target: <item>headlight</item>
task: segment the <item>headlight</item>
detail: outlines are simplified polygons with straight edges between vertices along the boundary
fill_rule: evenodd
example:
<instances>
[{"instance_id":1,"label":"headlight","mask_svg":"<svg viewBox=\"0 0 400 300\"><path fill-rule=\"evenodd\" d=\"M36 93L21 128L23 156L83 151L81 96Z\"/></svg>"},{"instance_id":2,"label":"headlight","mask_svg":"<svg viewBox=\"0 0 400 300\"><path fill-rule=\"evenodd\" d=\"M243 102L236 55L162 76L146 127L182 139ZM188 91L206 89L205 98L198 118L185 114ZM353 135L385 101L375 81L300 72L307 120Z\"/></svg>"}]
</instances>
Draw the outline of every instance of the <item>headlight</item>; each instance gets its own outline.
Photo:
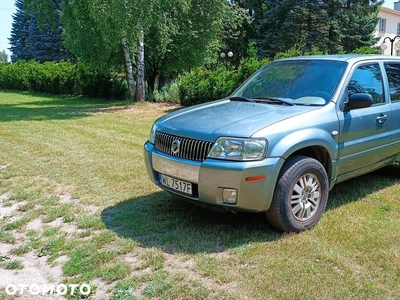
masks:
<instances>
[{"instance_id":1,"label":"headlight","mask_svg":"<svg viewBox=\"0 0 400 300\"><path fill-rule=\"evenodd\" d=\"M156 123L154 123L151 129L150 134L149 141L153 144L155 144L155 139L157 127Z\"/></svg>"},{"instance_id":2,"label":"headlight","mask_svg":"<svg viewBox=\"0 0 400 300\"><path fill-rule=\"evenodd\" d=\"M260 160L264 158L267 147L267 141L264 139L248 139L238 138L220 137L214 144L208 155L209 158L223 159L228 160L238 160L243 161Z\"/></svg>"}]
</instances>

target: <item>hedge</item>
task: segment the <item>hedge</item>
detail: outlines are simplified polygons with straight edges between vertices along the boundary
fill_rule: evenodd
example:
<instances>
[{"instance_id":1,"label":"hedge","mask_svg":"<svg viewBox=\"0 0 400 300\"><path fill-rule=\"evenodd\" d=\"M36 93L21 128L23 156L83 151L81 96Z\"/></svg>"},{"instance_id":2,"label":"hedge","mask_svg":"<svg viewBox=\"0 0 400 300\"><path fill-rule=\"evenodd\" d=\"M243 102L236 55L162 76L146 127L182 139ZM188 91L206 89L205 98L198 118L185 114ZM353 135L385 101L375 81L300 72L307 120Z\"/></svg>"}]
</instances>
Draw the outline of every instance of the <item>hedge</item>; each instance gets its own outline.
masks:
<instances>
[{"instance_id":1,"label":"hedge","mask_svg":"<svg viewBox=\"0 0 400 300\"><path fill-rule=\"evenodd\" d=\"M127 92L126 82L123 77L113 74L104 74L89 70L81 64L77 64L66 61L57 63L51 62L40 63L36 61L19 61L12 64L0 64L0 89L18 90L40 92L52 94L81 95L92 97L121 99L125 97Z\"/></svg>"}]
</instances>

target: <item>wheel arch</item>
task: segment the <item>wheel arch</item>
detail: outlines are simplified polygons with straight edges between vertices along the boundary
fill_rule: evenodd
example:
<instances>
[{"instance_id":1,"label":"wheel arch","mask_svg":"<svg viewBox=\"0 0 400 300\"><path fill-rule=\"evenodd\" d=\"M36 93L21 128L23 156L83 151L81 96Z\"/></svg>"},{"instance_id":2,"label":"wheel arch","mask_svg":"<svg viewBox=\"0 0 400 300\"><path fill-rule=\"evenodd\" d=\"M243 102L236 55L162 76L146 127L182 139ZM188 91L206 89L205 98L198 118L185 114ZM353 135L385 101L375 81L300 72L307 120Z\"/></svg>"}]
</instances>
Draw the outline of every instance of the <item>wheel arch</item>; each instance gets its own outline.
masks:
<instances>
[{"instance_id":1,"label":"wheel arch","mask_svg":"<svg viewBox=\"0 0 400 300\"><path fill-rule=\"evenodd\" d=\"M301 155L313 158L320 162L323 166L330 181L335 176L334 168L333 164L336 158L338 146L336 141L332 136L328 130L323 130L314 128L310 129L304 130L294 131L284 137L277 135L271 138L270 143L271 147L269 150L269 155L273 157L279 156L286 160L295 155Z\"/></svg>"},{"instance_id":2,"label":"wheel arch","mask_svg":"<svg viewBox=\"0 0 400 300\"><path fill-rule=\"evenodd\" d=\"M331 178L332 172L332 166L330 154L326 148L322 146L311 146L303 148L297 150L288 156L286 159L290 158L288 157L296 156L300 155L309 157L315 159L321 163L324 168L329 179Z\"/></svg>"}]
</instances>

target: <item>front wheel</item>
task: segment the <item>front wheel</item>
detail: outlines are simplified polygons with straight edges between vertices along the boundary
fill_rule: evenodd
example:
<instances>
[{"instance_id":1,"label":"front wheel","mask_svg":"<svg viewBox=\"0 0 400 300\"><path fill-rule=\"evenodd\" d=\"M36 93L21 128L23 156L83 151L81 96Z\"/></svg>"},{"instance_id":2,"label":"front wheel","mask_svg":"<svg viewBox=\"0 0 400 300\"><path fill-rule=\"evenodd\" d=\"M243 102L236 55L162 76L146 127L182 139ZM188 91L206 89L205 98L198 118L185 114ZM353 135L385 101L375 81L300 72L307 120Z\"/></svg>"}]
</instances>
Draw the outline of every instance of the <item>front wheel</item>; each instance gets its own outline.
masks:
<instances>
[{"instance_id":1,"label":"front wheel","mask_svg":"<svg viewBox=\"0 0 400 300\"><path fill-rule=\"evenodd\" d=\"M299 232L313 227L321 218L327 204L329 189L329 181L325 170L320 162L312 158L304 156L293 156L286 161L280 173L270 208L266 213L269 222L274 226L281 230L288 232Z\"/></svg>"}]
</instances>

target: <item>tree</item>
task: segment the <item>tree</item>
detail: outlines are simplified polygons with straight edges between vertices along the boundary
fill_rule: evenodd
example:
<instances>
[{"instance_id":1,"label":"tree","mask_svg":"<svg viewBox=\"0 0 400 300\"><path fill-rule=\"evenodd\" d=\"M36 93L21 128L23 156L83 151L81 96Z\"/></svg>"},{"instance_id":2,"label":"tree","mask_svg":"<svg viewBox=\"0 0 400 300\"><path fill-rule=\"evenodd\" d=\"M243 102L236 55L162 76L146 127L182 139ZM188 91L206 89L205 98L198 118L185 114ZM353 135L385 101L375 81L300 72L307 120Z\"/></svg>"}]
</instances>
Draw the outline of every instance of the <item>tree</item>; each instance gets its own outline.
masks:
<instances>
[{"instance_id":1,"label":"tree","mask_svg":"<svg viewBox=\"0 0 400 300\"><path fill-rule=\"evenodd\" d=\"M137 0L133 1L121 0L88 0L76 1L64 0L62 7L64 13L62 19L65 24L65 35L66 43L73 53L88 64L103 70L108 69L108 70L117 69L124 65L131 98L140 101L145 101L144 76L144 34L150 22L151 14L153 7L155 1L147 0ZM136 69L136 86L134 86L133 73L133 69ZM134 59L131 58L133 54L136 54ZM135 61L135 68L131 67Z\"/></svg>"},{"instance_id":2,"label":"tree","mask_svg":"<svg viewBox=\"0 0 400 300\"><path fill-rule=\"evenodd\" d=\"M60 5L61 0L53 0L54 6L55 8L53 12L55 25L46 24L42 26L38 23L37 17L31 15L31 20L29 28L29 35L27 41L30 47L34 59L40 62L51 61L74 60L74 57L71 52L67 51L63 44L63 39L62 34L63 28L60 19L61 10Z\"/></svg>"},{"instance_id":3,"label":"tree","mask_svg":"<svg viewBox=\"0 0 400 300\"><path fill-rule=\"evenodd\" d=\"M245 1L232 1L224 13L221 36L222 47L220 52L225 51L225 52L230 51L233 53L233 57L227 59L237 67L239 66L243 58L246 57L250 41L255 38L255 29L253 24L254 12L248 5L250 4Z\"/></svg>"},{"instance_id":4,"label":"tree","mask_svg":"<svg viewBox=\"0 0 400 300\"><path fill-rule=\"evenodd\" d=\"M262 57L273 57L276 53L295 49L303 53L318 50L326 53L351 52L363 46L373 46L377 40L372 36L377 22L377 13L383 1L346 0L287 0L283 1L271 0L263 0L264 9L262 18L257 21L257 43Z\"/></svg>"},{"instance_id":5,"label":"tree","mask_svg":"<svg viewBox=\"0 0 400 300\"><path fill-rule=\"evenodd\" d=\"M60 0L52 0L52 4L54 8L49 14L53 16L52 21L48 24L39 25L37 18L41 18L38 14L30 15L27 12L23 0L17 0L15 4L17 8L16 12L13 16L13 21L10 41L12 54L12 61L14 62L21 59L26 60L34 59L40 62L49 61L60 61L66 59L73 60L74 58L71 53L67 51L63 45L62 34L62 26L59 19L60 9Z\"/></svg>"},{"instance_id":6,"label":"tree","mask_svg":"<svg viewBox=\"0 0 400 300\"><path fill-rule=\"evenodd\" d=\"M166 76L175 76L181 72L202 65L211 57L215 59L221 46L220 39L224 12L229 4L225 0L80 0L62 0L62 13L61 18L63 22L65 42L68 48L80 59L98 69L120 71L123 65L127 79L132 91L131 98L143 101L145 96L144 89L145 75L150 89L154 88L156 79L163 81ZM27 0L30 9L40 16L46 14L46 8L52 0ZM133 87L134 81L131 72L135 72L136 83Z\"/></svg>"},{"instance_id":7,"label":"tree","mask_svg":"<svg viewBox=\"0 0 400 300\"><path fill-rule=\"evenodd\" d=\"M345 35L342 41L343 48L347 52L351 52L359 48L375 45L378 39L374 37L373 33L378 22L378 16L379 10L384 1L377 0L373 1L357 0L359 1L345 1L344 8L346 12L343 16L343 25L345 28Z\"/></svg>"},{"instance_id":8,"label":"tree","mask_svg":"<svg viewBox=\"0 0 400 300\"><path fill-rule=\"evenodd\" d=\"M0 51L0 63L7 63L8 61L8 56L5 50L4 49L1 53Z\"/></svg>"},{"instance_id":9,"label":"tree","mask_svg":"<svg viewBox=\"0 0 400 300\"><path fill-rule=\"evenodd\" d=\"M222 21L222 12L226 5L226 0L170 0L166 1L144 0L129 1L121 0L90 0L93 9L89 12L96 23L104 44L120 44L122 39L125 43L124 48L136 56L134 68L136 72L136 99L144 101L144 75L148 84L150 91L154 90L156 80L163 82L163 79L194 67L200 66L211 53L217 53ZM73 32L65 30L68 35Z\"/></svg>"},{"instance_id":10,"label":"tree","mask_svg":"<svg viewBox=\"0 0 400 300\"><path fill-rule=\"evenodd\" d=\"M129 74L132 70L136 70L136 99L144 101L144 73L148 74L147 78L150 88L154 87L154 78L161 76L167 76L202 64L207 56L214 55L219 46L218 38L221 29L222 19L221 11L227 4L225 0L168 0L164 1L150 0L62 0L62 20L64 24L66 44L77 57L98 68L107 69L117 69L121 66L124 58L125 71L127 75L128 83L132 83ZM47 5L50 0L25 0L30 3L29 7L37 13L45 14ZM146 73L142 67L146 66Z\"/></svg>"},{"instance_id":11,"label":"tree","mask_svg":"<svg viewBox=\"0 0 400 300\"><path fill-rule=\"evenodd\" d=\"M23 0L16 0L15 4L16 8L16 11L13 15L13 22L11 31L11 35L9 40L11 45L10 49L12 53L11 57L11 61L14 62L18 60L18 59L29 60L33 59L33 56L29 47L28 39L29 35L29 30L31 19L24 8L24 4Z\"/></svg>"},{"instance_id":12,"label":"tree","mask_svg":"<svg viewBox=\"0 0 400 300\"><path fill-rule=\"evenodd\" d=\"M202 65L211 60L216 60L221 46L221 35L223 20L226 12L229 8L225 0L196 0L188 1L159 1L153 15L160 21L152 23L147 32L146 39L146 65L147 81L151 90L153 90L157 79L161 89L167 77L174 77L183 72Z\"/></svg>"}]
</instances>

